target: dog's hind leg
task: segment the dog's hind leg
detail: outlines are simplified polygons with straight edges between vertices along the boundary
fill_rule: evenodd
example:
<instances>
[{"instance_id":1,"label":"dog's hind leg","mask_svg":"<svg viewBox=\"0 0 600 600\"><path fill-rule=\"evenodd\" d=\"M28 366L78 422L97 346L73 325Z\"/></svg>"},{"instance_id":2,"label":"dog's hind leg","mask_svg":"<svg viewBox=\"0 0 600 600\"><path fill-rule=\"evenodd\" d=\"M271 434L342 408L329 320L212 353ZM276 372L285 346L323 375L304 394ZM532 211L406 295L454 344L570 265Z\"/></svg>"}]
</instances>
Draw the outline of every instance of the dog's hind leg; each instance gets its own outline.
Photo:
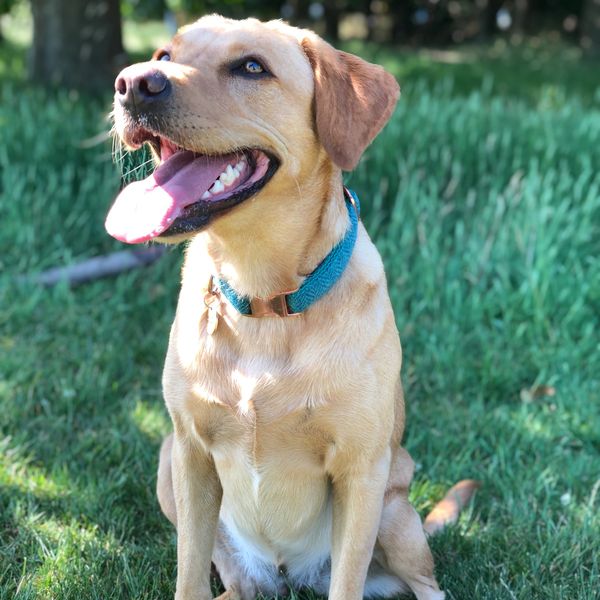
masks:
<instances>
[{"instance_id":1,"label":"dog's hind leg","mask_svg":"<svg viewBox=\"0 0 600 600\"><path fill-rule=\"evenodd\" d=\"M177 527L177 519L172 477L172 460L171 456L173 441L173 433L166 437L161 446L159 459L159 463L157 481L157 495L160 507L165 515L174 526Z\"/></svg>"},{"instance_id":2,"label":"dog's hind leg","mask_svg":"<svg viewBox=\"0 0 600 600\"><path fill-rule=\"evenodd\" d=\"M408 489L414 470L414 464L408 453L400 447L393 459L384 499L384 505L378 534L377 545L383 552L382 560L384 568L400 579L410 587L418 600L443 600L444 594L438 587L433 571L434 564L420 517L408 501Z\"/></svg>"}]
</instances>

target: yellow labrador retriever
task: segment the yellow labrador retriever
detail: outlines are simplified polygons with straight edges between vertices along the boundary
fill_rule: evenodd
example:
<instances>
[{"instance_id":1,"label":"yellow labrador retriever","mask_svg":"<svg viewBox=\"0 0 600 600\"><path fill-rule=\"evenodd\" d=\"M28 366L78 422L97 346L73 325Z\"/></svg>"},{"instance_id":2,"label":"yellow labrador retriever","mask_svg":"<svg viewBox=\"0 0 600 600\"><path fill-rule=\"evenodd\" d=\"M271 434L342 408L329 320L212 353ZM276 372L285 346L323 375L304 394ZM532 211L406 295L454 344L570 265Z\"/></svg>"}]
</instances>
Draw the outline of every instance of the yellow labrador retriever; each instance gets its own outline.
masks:
<instances>
[{"instance_id":1,"label":"yellow labrador retriever","mask_svg":"<svg viewBox=\"0 0 600 600\"><path fill-rule=\"evenodd\" d=\"M354 168L363 152L390 117L400 93L395 79L381 68L330 46L314 34L278 22L236 21L210 15L179 31L170 45L156 52L152 61L127 67L116 80L115 123L119 135L130 148L149 142L159 164L152 175L123 189L105 222L110 234L128 243L189 240L178 307L171 333L163 378L164 395L175 431L162 445L157 492L162 509L178 530L176 600L209 600L212 560L227 590L220 598L251 600L260 593L270 596L307 586L334 600L389 597L410 589L421 600L443 599L434 576L432 558L420 518L406 499L414 464L400 443L404 427L404 402L400 380L401 350L380 256L359 221L357 201L342 185L342 171Z\"/></svg>"}]
</instances>

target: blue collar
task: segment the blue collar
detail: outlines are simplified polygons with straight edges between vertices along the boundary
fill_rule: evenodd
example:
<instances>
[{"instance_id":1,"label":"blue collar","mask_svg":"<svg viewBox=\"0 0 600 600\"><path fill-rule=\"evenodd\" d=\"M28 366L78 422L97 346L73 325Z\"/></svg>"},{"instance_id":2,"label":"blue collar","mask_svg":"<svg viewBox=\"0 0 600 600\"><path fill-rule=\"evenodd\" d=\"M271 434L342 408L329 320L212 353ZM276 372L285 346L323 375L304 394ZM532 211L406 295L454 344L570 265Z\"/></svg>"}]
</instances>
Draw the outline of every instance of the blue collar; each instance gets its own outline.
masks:
<instances>
[{"instance_id":1,"label":"blue collar","mask_svg":"<svg viewBox=\"0 0 600 600\"><path fill-rule=\"evenodd\" d=\"M360 212L359 200L354 192L344 187L344 192L348 213L350 220L350 225L343 239L336 245L311 274L307 276L297 290L276 294L268 298L251 298L239 295L224 279L214 278L215 292L220 292L237 311L244 315L253 317L276 316L291 316L304 312L329 292L342 275L349 262L356 242Z\"/></svg>"}]
</instances>

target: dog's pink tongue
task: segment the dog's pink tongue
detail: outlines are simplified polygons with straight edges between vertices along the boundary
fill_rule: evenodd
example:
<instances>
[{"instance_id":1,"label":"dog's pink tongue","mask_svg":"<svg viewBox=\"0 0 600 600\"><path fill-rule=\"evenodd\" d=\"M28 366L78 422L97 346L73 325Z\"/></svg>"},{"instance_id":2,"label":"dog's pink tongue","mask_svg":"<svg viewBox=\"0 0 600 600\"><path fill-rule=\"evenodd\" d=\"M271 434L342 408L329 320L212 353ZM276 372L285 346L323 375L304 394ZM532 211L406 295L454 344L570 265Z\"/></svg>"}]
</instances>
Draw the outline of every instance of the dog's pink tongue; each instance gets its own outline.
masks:
<instances>
[{"instance_id":1,"label":"dog's pink tongue","mask_svg":"<svg viewBox=\"0 0 600 600\"><path fill-rule=\"evenodd\" d=\"M163 233L181 213L185 207L198 201L214 182L230 161L225 157L195 157L192 152L180 151L165 161L146 179L132 183L123 189L116 199L106 218L105 226L108 233L119 240L131 244L145 242Z\"/></svg>"}]
</instances>

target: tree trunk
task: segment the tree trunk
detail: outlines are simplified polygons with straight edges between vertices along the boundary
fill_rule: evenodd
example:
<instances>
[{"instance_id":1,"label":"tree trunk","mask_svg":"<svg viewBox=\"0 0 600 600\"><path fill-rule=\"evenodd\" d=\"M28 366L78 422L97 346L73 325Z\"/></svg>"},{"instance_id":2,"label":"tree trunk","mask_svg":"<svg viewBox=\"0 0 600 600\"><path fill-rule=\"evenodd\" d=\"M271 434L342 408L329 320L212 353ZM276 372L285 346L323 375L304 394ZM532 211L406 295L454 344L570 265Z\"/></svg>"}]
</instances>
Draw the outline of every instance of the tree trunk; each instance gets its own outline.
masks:
<instances>
[{"instance_id":1,"label":"tree trunk","mask_svg":"<svg viewBox=\"0 0 600 600\"><path fill-rule=\"evenodd\" d=\"M338 40L338 31L340 12L337 0L325 0L324 3L325 35L326 39L334 40Z\"/></svg>"},{"instance_id":2,"label":"tree trunk","mask_svg":"<svg viewBox=\"0 0 600 600\"><path fill-rule=\"evenodd\" d=\"M588 53L596 56L600 55L600 0L585 0L582 13L581 32L582 30L582 44L584 48Z\"/></svg>"},{"instance_id":3,"label":"tree trunk","mask_svg":"<svg viewBox=\"0 0 600 600\"><path fill-rule=\"evenodd\" d=\"M517 34L524 35L526 29L527 21L529 10L529 4L528 0L515 0L515 15L513 27L514 30Z\"/></svg>"},{"instance_id":4,"label":"tree trunk","mask_svg":"<svg viewBox=\"0 0 600 600\"><path fill-rule=\"evenodd\" d=\"M480 0L476 3L479 9L479 15L480 31L479 35L482 40L487 40L493 36L497 30L496 21L496 16L499 9L502 5L501 0Z\"/></svg>"},{"instance_id":5,"label":"tree trunk","mask_svg":"<svg viewBox=\"0 0 600 600\"><path fill-rule=\"evenodd\" d=\"M34 36L30 67L30 73L33 80L46 85L58 85L74 88L91 90L108 88L123 65L125 59L122 40L119 0L32 0Z\"/></svg>"},{"instance_id":6,"label":"tree trunk","mask_svg":"<svg viewBox=\"0 0 600 600\"><path fill-rule=\"evenodd\" d=\"M399 43L407 43L413 31L413 24L411 20L412 3L404 1L398 1L390 4L390 12L392 16L393 23L392 28L392 41Z\"/></svg>"}]
</instances>

